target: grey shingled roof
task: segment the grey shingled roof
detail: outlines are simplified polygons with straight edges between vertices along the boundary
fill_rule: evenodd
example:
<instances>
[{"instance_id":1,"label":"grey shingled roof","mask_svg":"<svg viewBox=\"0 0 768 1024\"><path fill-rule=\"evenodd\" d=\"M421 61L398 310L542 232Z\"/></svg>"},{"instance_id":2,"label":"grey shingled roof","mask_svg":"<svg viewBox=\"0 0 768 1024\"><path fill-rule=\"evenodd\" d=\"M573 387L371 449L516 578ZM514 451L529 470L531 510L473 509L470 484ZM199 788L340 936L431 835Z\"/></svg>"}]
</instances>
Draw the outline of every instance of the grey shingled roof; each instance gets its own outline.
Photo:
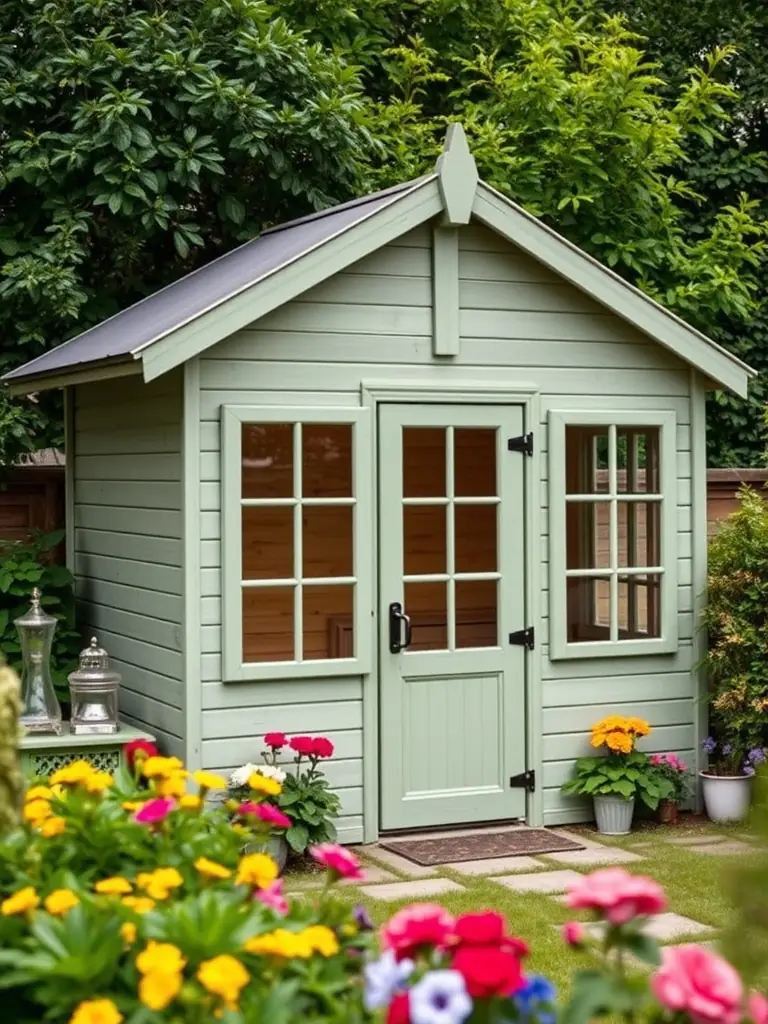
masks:
<instances>
[{"instance_id":1,"label":"grey shingled roof","mask_svg":"<svg viewBox=\"0 0 768 1024\"><path fill-rule=\"evenodd\" d=\"M5 375L2 379L11 382L66 372L95 363L127 361L133 354L307 252L366 218L433 175L428 175L264 231L259 237L218 258L50 351Z\"/></svg>"}]
</instances>

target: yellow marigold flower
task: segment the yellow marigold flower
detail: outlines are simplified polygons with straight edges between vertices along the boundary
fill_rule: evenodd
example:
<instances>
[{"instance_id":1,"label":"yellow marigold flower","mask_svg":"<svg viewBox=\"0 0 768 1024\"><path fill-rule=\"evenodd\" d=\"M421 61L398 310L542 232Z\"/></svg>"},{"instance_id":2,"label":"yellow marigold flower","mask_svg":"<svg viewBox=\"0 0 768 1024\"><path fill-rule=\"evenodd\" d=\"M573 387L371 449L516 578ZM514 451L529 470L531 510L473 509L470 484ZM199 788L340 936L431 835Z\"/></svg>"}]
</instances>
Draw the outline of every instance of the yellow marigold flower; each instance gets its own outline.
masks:
<instances>
[{"instance_id":1,"label":"yellow marigold flower","mask_svg":"<svg viewBox=\"0 0 768 1024\"><path fill-rule=\"evenodd\" d=\"M137 928L134 922L128 921L122 924L120 930L120 934L126 944L130 946L135 943L137 936Z\"/></svg>"},{"instance_id":2,"label":"yellow marigold flower","mask_svg":"<svg viewBox=\"0 0 768 1024\"><path fill-rule=\"evenodd\" d=\"M38 785L27 790L24 796L25 802L30 802L37 799L50 800L53 794L51 789L49 787L42 785Z\"/></svg>"},{"instance_id":3,"label":"yellow marigold flower","mask_svg":"<svg viewBox=\"0 0 768 1024\"><path fill-rule=\"evenodd\" d=\"M67 791L65 787L61 784L51 785L51 793L52 797L57 799L62 800L66 799Z\"/></svg>"},{"instance_id":4,"label":"yellow marigold flower","mask_svg":"<svg viewBox=\"0 0 768 1024\"><path fill-rule=\"evenodd\" d=\"M126 879L121 876L111 876L95 882L94 889L97 893L104 895L122 895L132 893L132 884Z\"/></svg>"},{"instance_id":5,"label":"yellow marigold flower","mask_svg":"<svg viewBox=\"0 0 768 1024\"><path fill-rule=\"evenodd\" d=\"M38 824L47 818L52 816L53 812L50 804L47 800L41 799L36 799L25 803L23 810L23 816L24 820L32 824Z\"/></svg>"},{"instance_id":6,"label":"yellow marigold flower","mask_svg":"<svg viewBox=\"0 0 768 1024\"><path fill-rule=\"evenodd\" d=\"M186 792L186 772L181 772L175 771L168 775L156 778L155 783L155 791L158 796L165 798L181 798Z\"/></svg>"},{"instance_id":7,"label":"yellow marigold flower","mask_svg":"<svg viewBox=\"0 0 768 1024\"><path fill-rule=\"evenodd\" d=\"M84 780L84 786L89 793L101 793L112 785L114 780L111 774L106 772L95 772Z\"/></svg>"},{"instance_id":8,"label":"yellow marigold flower","mask_svg":"<svg viewBox=\"0 0 768 1024\"><path fill-rule=\"evenodd\" d=\"M161 1011L170 1004L180 991L183 983L182 973L153 972L142 977L139 983L138 992L141 1002L149 1008L155 1011Z\"/></svg>"},{"instance_id":9,"label":"yellow marigold flower","mask_svg":"<svg viewBox=\"0 0 768 1024\"><path fill-rule=\"evenodd\" d=\"M339 952L339 944L336 936L332 930L326 926L322 925L316 925L306 928L300 936L307 940L314 951L325 957L329 957L334 955Z\"/></svg>"},{"instance_id":10,"label":"yellow marigold flower","mask_svg":"<svg viewBox=\"0 0 768 1024\"><path fill-rule=\"evenodd\" d=\"M58 916L63 916L67 913L75 906L79 904L80 900L71 890L65 888L53 891L44 901L45 908L51 915Z\"/></svg>"},{"instance_id":11,"label":"yellow marigold flower","mask_svg":"<svg viewBox=\"0 0 768 1024\"><path fill-rule=\"evenodd\" d=\"M266 854L260 853L246 854L239 863L236 878L236 884L248 884L261 889L266 888L274 882L278 876L278 870L276 862Z\"/></svg>"},{"instance_id":12,"label":"yellow marigold flower","mask_svg":"<svg viewBox=\"0 0 768 1024\"><path fill-rule=\"evenodd\" d=\"M50 776L49 782L53 785L73 785L84 783L89 777L95 773L95 770L89 762L81 759L73 762L63 767Z\"/></svg>"},{"instance_id":13,"label":"yellow marigold flower","mask_svg":"<svg viewBox=\"0 0 768 1024\"><path fill-rule=\"evenodd\" d=\"M193 810L199 809L202 805L202 801L199 795L193 794L186 794L186 793L180 797L179 804L181 808Z\"/></svg>"},{"instance_id":14,"label":"yellow marigold flower","mask_svg":"<svg viewBox=\"0 0 768 1024\"><path fill-rule=\"evenodd\" d=\"M136 966L141 974L162 973L170 974L182 972L187 962L180 950L175 945L168 943L161 943L151 940L140 954L136 957Z\"/></svg>"},{"instance_id":15,"label":"yellow marigold flower","mask_svg":"<svg viewBox=\"0 0 768 1024\"><path fill-rule=\"evenodd\" d=\"M182 761L176 757L151 756L146 759L142 762L141 770L144 776L151 778L158 776L163 777L169 776L176 772L184 770Z\"/></svg>"},{"instance_id":16,"label":"yellow marigold flower","mask_svg":"<svg viewBox=\"0 0 768 1024\"><path fill-rule=\"evenodd\" d=\"M282 785L274 779L264 776L255 771L248 779L248 786L255 791L271 796L278 796L282 791Z\"/></svg>"},{"instance_id":17,"label":"yellow marigold flower","mask_svg":"<svg viewBox=\"0 0 768 1024\"><path fill-rule=\"evenodd\" d=\"M239 960L228 954L223 954L203 962L197 971L196 976L204 988L209 992L222 998L228 1007L234 1008L243 987L248 984L250 977L249 973Z\"/></svg>"},{"instance_id":18,"label":"yellow marigold flower","mask_svg":"<svg viewBox=\"0 0 768 1024\"><path fill-rule=\"evenodd\" d=\"M128 812L134 813L141 809L144 805L144 801L126 801L121 804L121 808Z\"/></svg>"},{"instance_id":19,"label":"yellow marigold flower","mask_svg":"<svg viewBox=\"0 0 768 1024\"><path fill-rule=\"evenodd\" d=\"M183 878L176 868L158 868L151 872L143 872L138 875L136 881L137 886L145 891L153 900L163 900L169 897L170 891L183 885Z\"/></svg>"},{"instance_id":20,"label":"yellow marigold flower","mask_svg":"<svg viewBox=\"0 0 768 1024\"><path fill-rule=\"evenodd\" d=\"M108 999L96 999L82 1002L78 1005L70 1019L68 1024L121 1024L124 1018L112 1001Z\"/></svg>"},{"instance_id":21,"label":"yellow marigold flower","mask_svg":"<svg viewBox=\"0 0 768 1024\"><path fill-rule=\"evenodd\" d=\"M232 830L241 835L245 835L250 836L251 834L250 830L245 825L236 822L231 825Z\"/></svg>"},{"instance_id":22,"label":"yellow marigold flower","mask_svg":"<svg viewBox=\"0 0 768 1024\"><path fill-rule=\"evenodd\" d=\"M29 886L19 890L3 901L0 905L0 913L4 916L13 916L18 914L22 914L39 906L40 900L34 888Z\"/></svg>"},{"instance_id":23,"label":"yellow marigold flower","mask_svg":"<svg viewBox=\"0 0 768 1024\"><path fill-rule=\"evenodd\" d=\"M275 931L254 937L246 941L243 948L246 952L261 955L270 955L288 958L311 958L314 948L304 933L298 933L290 932L285 929L277 929Z\"/></svg>"},{"instance_id":24,"label":"yellow marigold flower","mask_svg":"<svg viewBox=\"0 0 768 1024\"><path fill-rule=\"evenodd\" d=\"M606 744L611 751L622 753L631 753L633 746L633 742L631 737L625 733L617 730L609 733L606 739Z\"/></svg>"},{"instance_id":25,"label":"yellow marigold flower","mask_svg":"<svg viewBox=\"0 0 768 1024\"><path fill-rule=\"evenodd\" d=\"M52 838L64 832L66 828L66 822L64 818L56 816L46 818L46 819L39 823L37 827L41 835L46 838Z\"/></svg>"},{"instance_id":26,"label":"yellow marigold flower","mask_svg":"<svg viewBox=\"0 0 768 1024\"><path fill-rule=\"evenodd\" d=\"M649 723L645 720L638 718L630 718L629 723L632 731L639 736L647 736L651 731Z\"/></svg>"},{"instance_id":27,"label":"yellow marigold flower","mask_svg":"<svg viewBox=\"0 0 768 1024\"><path fill-rule=\"evenodd\" d=\"M227 780L220 775L213 773L202 771L196 771L191 774L194 781L201 789L210 790L226 790L228 786Z\"/></svg>"},{"instance_id":28,"label":"yellow marigold flower","mask_svg":"<svg viewBox=\"0 0 768 1024\"><path fill-rule=\"evenodd\" d=\"M220 879L225 879L231 877L233 871L205 857L200 857L194 863L195 869L201 874L209 878Z\"/></svg>"},{"instance_id":29,"label":"yellow marigold flower","mask_svg":"<svg viewBox=\"0 0 768 1024\"><path fill-rule=\"evenodd\" d=\"M155 901L147 897L135 896L124 896L121 901L123 905L128 907L138 914L142 914L153 910L155 906Z\"/></svg>"}]
</instances>

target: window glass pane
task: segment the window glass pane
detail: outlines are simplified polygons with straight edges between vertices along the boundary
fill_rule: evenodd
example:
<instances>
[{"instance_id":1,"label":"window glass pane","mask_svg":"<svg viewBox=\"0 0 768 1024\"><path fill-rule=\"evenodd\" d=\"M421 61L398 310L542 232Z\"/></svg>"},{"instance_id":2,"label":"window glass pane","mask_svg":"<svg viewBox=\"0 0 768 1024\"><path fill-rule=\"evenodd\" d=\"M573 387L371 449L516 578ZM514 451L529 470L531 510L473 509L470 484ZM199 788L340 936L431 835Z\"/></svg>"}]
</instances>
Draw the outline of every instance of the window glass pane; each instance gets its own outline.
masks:
<instances>
[{"instance_id":1,"label":"window glass pane","mask_svg":"<svg viewBox=\"0 0 768 1024\"><path fill-rule=\"evenodd\" d=\"M352 497L352 424L302 424L302 497Z\"/></svg>"},{"instance_id":2,"label":"window glass pane","mask_svg":"<svg viewBox=\"0 0 768 1024\"><path fill-rule=\"evenodd\" d=\"M454 428L454 495L459 496L497 496L497 474L496 469L497 431L492 428Z\"/></svg>"},{"instance_id":3,"label":"window glass pane","mask_svg":"<svg viewBox=\"0 0 768 1024\"><path fill-rule=\"evenodd\" d=\"M354 586L345 584L335 585L305 585L303 590L303 660L325 660L344 657L354 657Z\"/></svg>"},{"instance_id":4,"label":"window glass pane","mask_svg":"<svg viewBox=\"0 0 768 1024\"><path fill-rule=\"evenodd\" d=\"M567 502L566 507L566 548L567 558L566 565L568 569L610 568L610 502Z\"/></svg>"},{"instance_id":5,"label":"window glass pane","mask_svg":"<svg viewBox=\"0 0 768 1024\"><path fill-rule=\"evenodd\" d=\"M242 424L242 457L242 498L276 498L293 496L293 424Z\"/></svg>"},{"instance_id":6,"label":"window glass pane","mask_svg":"<svg viewBox=\"0 0 768 1024\"><path fill-rule=\"evenodd\" d=\"M293 551L293 506L244 506L242 510L242 570L244 579L291 579L294 574Z\"/></svg>"},{"instance_id":7,"label":"window glass pane","mask_svg":"<svg viewBox=\"0 0 768 1024\"><path fill-rule=\"evenodd\" d=\"M618 563L619 567L651 567L660 565L660 530L661 502L621 502L617 502L619 552Z\"/></svg>"},{"instance_id":8,"label":"window glass pane","mask_svg":"<svg viewBox=\"0 0 768 1024\"><path fill-rule=\"evenodd\" d=\"M404 427L402 432L403 456L403 497L445 497L446 438L444 428L434 428Z\"/></svg>"},{"instance_id":9,"label":"window glass pane","mask_svg":"<svg viewBox=\"0 0 768 1024\"><path fill-rule=\"evenodd\" d=\"M461 648L498 646L497 606L497 581L464 581L458 580L455 586L456 620L456 647Z\"/></svg>"},{"instance_id":10,"label":"window glass pane","mask_svg":"<svg viewBox=\"0 0 768 1024\"><path fill-rule=\"evenodd\" d=\"M447 592L445 583L429 582L427 583L406 583L404 590L404 611L410 617L412 626L412 642L406 652L433 650L442 650L447 648Z\"/></svg>"},{"instance_id":11,"label":"window glass pane","mask_svg":"<svg viewBox=\"0 0 768 1024\"><path fill-rule=\"evenodd\" d=\"M302 510L303 536L303 577L332 577L353 576L353 506L324 506L303 505Z\"/></svg>"},{"instance_id":12,"label":"window glass pane","mask_svg":"<svg viewBox=\"0 0 768 1024\"><path fill-rule=\"evenodd\" d=\"M605 426L598 427L573 425L565 427L566 469L566 492L570 494L584 494L603 493L609 491L609 428Z\"/></svg>"},{"instance_id":13,"label":"window glass pane","mask_svg":"<svg viewBox=\"0 0 768 1024\"><path fill-rule=\"evenodd\" d=\"M404 575L439 574L446 572L446 505L404 505L403 510Z\"/></svg>"},{"instance_id":14,"label":"window glass pane","mask_svg":"<svg viewBox=\"0 0 768 1024\"><path fill-rule=\"evenodd\" d=\"M660 493L660 428L620 427L617 430L617 491L625 493Z\"/></svg>"},{"instance_id":15,"label":"window glass pane","mask_svg":"<svg viewBox=\"0 0 768 1024\"><path fill-rule=\"evenodd\" d=\"M618 581L619 589L619 640L643 639L660 637L661 609L660 605L661 595L661 574L650 574L646 576L620 576Z\"/></svg>"},{"instance_id":16,"label":"window glass pane","mask_svg":"<svg viewBox=\"0 0 768 1024\"><path fill-rule=\"evenodd\" d=\"M567 579L566 591L567 601L567 642L587 642L604 641L610 639L610 581L608 577L571 578Z\"/></svg>"},{"instance_id":17,"label":"window glass pane","mask_svg":"<svg viewBox=\"0 0 768 1024\"><path fill-rule=\"evenodd\" d=\"M454 509L455 521L455 572L460 573L497 571L497 505L456 505Z\"/></svg>"},{"instance_id":18,"label":"window glass pane","mask_svg":"<svg viewBox=\"0 0 768 1024\"><path fill-rule=\"evenodd\" d=\"M294 660L294 589L290 587L261 587L257 588L244 588L243 593L243 659L245 663Z\"/></svg>"}]
</instances>

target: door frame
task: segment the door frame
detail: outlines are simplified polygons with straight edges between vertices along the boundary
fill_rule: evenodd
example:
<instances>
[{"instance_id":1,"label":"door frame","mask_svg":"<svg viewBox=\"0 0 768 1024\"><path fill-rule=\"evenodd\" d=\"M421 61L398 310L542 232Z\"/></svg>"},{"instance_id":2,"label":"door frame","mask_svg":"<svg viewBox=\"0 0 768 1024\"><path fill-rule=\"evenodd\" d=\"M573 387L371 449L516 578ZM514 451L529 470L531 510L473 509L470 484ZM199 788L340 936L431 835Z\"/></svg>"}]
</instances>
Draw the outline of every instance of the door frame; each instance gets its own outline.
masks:
<instances>
[{"instance_id":1,"label":"door frame","mask_svg":"<svg viewBox=\"0 0 768 1024\"><path fill-rule=\"evenodd\" d=\"M471 404L476 405L515 405L523 407L523 432L534 431L533 456L520 455L524 460L525 590L526 626L533 626L541 638L541 438L543 431L539 386L528 382L517 382L499 386L493 382L365 381L361 384L361 404L372 411L372 443L371 458L375 467L378 460L378 406L383 403ZM374 654L370 676L363 678L363 821L365 842L376 842L380 829L379 658L378 602L379 594L378 494L378 471L371 473L372 489L369 502L373 512L372 576L376 590L371 630ZM542 763L543 742L540 645L526 657L525 686L526 728L526 770L535 770L538 782L537 789L526 798L526 823L539 826L543 822Z\"/></svg>"}]
</instances>

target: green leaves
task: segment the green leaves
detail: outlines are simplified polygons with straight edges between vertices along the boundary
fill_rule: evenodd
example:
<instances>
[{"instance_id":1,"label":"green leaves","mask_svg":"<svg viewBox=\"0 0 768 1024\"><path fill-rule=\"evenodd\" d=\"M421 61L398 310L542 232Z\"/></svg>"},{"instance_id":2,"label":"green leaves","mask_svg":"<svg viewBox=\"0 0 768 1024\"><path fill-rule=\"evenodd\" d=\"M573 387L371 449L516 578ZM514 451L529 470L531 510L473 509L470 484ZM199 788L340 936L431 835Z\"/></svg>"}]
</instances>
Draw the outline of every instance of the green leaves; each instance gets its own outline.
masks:
<instances>
[{"instance_id":1,"label":"green leaves","mask_svg":"<svg viewBox=\"0 0 768 1024\"><path fill-rule=\"evenodd\" d=\"M674 786L650 761L647 754L634 750L629 755L615 754L577 759L575 777L564 784L561 789L565 794L583 796L602 796L615 795L628 799L639 799L652 809L656 808L660 800L672 795Z\"/></svg>"}]
</instances>

